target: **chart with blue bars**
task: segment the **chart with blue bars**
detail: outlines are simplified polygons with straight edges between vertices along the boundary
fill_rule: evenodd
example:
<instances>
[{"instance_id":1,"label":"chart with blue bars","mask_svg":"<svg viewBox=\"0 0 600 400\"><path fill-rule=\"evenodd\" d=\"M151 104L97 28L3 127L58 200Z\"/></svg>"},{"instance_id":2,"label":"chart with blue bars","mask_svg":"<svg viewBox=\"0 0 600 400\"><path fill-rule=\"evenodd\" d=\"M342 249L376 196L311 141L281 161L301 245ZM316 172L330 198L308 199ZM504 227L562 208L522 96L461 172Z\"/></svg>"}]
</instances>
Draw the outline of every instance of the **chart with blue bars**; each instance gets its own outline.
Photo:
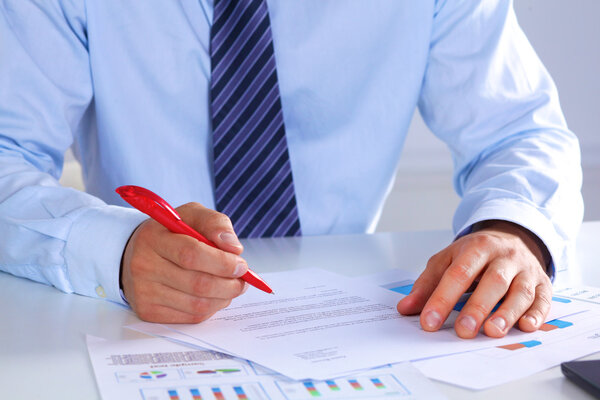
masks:
<instances>
[{"instance_id":1,"label":"chart with blue bars","mask_svg":"<svg viewBox=\"0 0 600 400\"><path fill-rule=\"evenodd\" d=\"M335 380L317 381L289 382L277 382L277 385L287 400L341 399L366 399L376 397L383 397L400 398L411 395L409 391L394 375L381 374L383 375L363 376L356 378L340 378Z\"/></svg>"},{"instance_id":2,"label":"chart with blue bars","mask_svg":"<svg viewBox=\"0 0 600 400\"><path fill-rule=\"evenodd\" d=\"M255 383L247 383L236 385L231 384L209 385L204 385L185 387L174 387L146 388L141 390L143 399L146 400L256 400L265 400L269 398L259 382Z\"/></svg>"}]
</instances>

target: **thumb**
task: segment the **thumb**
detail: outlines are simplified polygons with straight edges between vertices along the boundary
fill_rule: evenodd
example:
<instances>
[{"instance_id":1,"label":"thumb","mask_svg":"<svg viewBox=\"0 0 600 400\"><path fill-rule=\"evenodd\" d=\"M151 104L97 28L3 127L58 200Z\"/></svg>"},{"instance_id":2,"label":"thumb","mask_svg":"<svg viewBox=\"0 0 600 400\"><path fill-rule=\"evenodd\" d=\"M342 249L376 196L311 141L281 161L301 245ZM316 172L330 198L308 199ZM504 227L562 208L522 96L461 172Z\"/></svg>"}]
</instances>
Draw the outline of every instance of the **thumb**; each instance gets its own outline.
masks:
<instances>
[{"instance_id":1,"label":"thumb","mask_svg":"<svg viewBox=\"0 0 600 400\"><path fill-rule=\"evenodd\" d=\"M176 209L185 223L191 226L191 227L217 246L221 250L239 255L243 252L243 247L234 231L231 221L227 215L205 207L198 203L188 203L181 206Z\"/></svg>"}]
</instances>

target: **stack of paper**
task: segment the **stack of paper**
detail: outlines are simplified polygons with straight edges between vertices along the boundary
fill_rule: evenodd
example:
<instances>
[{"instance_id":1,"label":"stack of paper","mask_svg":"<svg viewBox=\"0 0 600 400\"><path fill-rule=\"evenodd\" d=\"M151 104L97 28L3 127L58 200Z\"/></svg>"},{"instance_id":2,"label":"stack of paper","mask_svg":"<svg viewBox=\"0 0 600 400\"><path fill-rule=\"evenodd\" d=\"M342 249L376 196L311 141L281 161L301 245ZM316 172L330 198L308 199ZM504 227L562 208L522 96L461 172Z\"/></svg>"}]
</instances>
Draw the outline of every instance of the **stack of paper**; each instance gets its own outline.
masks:
<instances>
[{"instance_id":1,"label":"stack of paper","mask_svg":"<svg viewBox=\"0 0 600 400\"><path fill-rule=\"evenodd\" d=\"M407 398L442 398L414 366L431 378L474 389L481 389L520 378L573 358L600 351L600 329L595 322L600 316L599 294L590 290L566 289L553 298L553 305L548 321L538 332L525 333L513 328L505 338L495 339L480 335L474 339L462 340L455 335L452 324L465 299L458 303L448 321L439 332L429 333L420 330L418 316L405 317L398 314L395 307L399 299L409 292L413 281L410 276L398 270L370 277L350 279L317 269L305 269L263 275L276 292L275 296L252 289L209 320L197 325L167 325L137 323L129 328L169 339L173 344L163 340L117 343L89 340L90 354L101 390L106 398L129 398L128 391L140 393L142 399L249 399L368 398L382 395Z\"/></svg>"},{"instance_id":2,"label":"stack of paper","mask_svg":"<svg viewBox=\"0 0 600 400\"><path fill-rule=\"evenodd\" d=\"M398 364L364 372L343 378L323 381L308 380L302 381L292 381L273 372L259 367L247 361L211 351L194 349L162 339L150 339L119 341L110 341L88 336L88 347L101 395L104 399L119 400L202 400L206 399L227 400L305 400L318 398L325 399L368 399L376 397L399 398L410 400L443 399L433 384L409 363Z\"/></svg>"},{"instance_id":3,"label":"stack of paper","mask_svg":"<svg viewBox=\"0 0 600 400\"><path fill-rule=\"evenodd\" d=\"M276 292L275 296L252 290L234 300L228 308L220 311L209 320L197 325L170 325L157 332L155 324L136 324L135 329L172 338L176 332L185 335L182 340L239 357L260 364L292 379L328 379L346 375L352 372L404 361L425 359L530 341L537 335L512 329L506 337L498 339L480 335L474 339L464 340L455 336L451 320L438 332L428 333L421 330L418 316L401 316L396 310L396 305L408 285L399 285L386 274L377 278L351 279L318 269L304 269L263 275ZM549 320L588 310L588 305L581 302L554 301ZM557 331L548 335L559 335Z\"/></svg>"}]
</instances>

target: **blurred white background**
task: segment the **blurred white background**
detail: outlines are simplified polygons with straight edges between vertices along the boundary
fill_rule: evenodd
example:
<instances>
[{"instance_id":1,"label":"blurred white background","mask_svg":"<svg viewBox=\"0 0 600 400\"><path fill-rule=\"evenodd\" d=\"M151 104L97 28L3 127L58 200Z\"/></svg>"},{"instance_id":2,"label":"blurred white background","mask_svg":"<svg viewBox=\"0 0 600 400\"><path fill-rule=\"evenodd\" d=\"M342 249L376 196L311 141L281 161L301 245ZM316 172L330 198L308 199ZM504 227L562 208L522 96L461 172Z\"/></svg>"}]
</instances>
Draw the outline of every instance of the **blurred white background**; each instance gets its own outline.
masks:
<instances>
[{"instance_id":1,"label":"blurred white background","mask_svg":"<svg viewBox=\"0 0 600 400\"><path fill-rule=\"evenodd\" d=\"M585 204L585 220L600 220L600 70L600 24L596 21L600 11L600 0L516 0L515 8L520 24L558 86L561 102L569 127L579 138L581 143L584 178L583 192ZM452 216L458 200L451 183L452 165L450 156L444 145L428 131L417 112L413 120L398 170L395 185L387 201L377 231L386 231L438 229L451 229ZM61 182L66 185L82 188L79 165L69 153Z\"/></svg>"}]
</instances>

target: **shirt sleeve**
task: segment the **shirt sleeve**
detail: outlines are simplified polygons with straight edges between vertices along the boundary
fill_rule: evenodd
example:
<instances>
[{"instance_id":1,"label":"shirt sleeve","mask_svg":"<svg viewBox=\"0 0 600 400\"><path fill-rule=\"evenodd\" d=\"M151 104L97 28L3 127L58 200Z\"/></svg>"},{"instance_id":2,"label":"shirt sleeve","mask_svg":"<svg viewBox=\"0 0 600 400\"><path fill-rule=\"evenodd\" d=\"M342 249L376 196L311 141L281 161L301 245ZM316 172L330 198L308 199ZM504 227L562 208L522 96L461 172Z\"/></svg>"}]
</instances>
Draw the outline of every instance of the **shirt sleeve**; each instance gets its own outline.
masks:
<instances>
[{"instance_id":1,"label":"shirt sleeve","mask_svg":"<svg viewBox=\"0 0 600 400\"><path fill-rule=\"evenodd\" d=\"M0 239L0 269L9 273L52 285L63 291L104 298L123 303L119 290L119 269L123 248L132 231L144 218L143 214L130 209L108 205L94 196L59 185L57 180L62 172L63 154L72 143L75 135L88 129L94 120L92 88L85 30L85 11L82 3L71 0L1 0L0 5L0 120Z\"/></svg>"},{"instance_id":2,"label":"shirt sleeve","mask_svg":"<svg viewBox=\"0 0 600 400\"><path fill-rule=\"evenodd\" d=\"M432 32L429 60L419 101L419 110L430 129L451 148L454 166L454 186L461 199L453 221L454 232L459 235L470 231L472 225L483 220L500 219L517 223L537 235L549 249L554 268L559 272L575 260L574 243L583 215L581 184L580 150L577 138L567 127L561 110L555 85L518 25L511 0L460 1L438 1Z\"/></svg>"}]
</instances>

